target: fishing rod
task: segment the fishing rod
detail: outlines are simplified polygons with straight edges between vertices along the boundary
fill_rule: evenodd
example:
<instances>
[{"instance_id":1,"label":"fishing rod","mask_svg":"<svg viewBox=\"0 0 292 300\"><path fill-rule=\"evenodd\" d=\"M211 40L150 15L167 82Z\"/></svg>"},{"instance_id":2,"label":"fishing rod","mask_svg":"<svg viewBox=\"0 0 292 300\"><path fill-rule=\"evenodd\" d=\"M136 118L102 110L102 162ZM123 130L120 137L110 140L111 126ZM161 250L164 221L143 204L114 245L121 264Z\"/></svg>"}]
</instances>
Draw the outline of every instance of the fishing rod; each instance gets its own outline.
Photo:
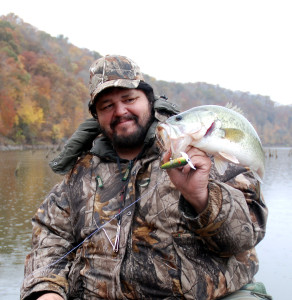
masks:
<instances>
[{"instance_id":1,"label":"fishing rod","mask_svg":"<svg viewBox=\"0 0 292 300\"><path fill-rule=\"evenodd\" d=\"M31 276L37 272L42 272L40 271L48 269L50 268L57 264L64 259L71 253L78 249L81 246L94 235L104 228L104 227L112 221L117 218L122 214L128 209L138 202L156 188L160 182L159 180L147 193L140 197L130 204L124 208L118 213L116 214L101 226L96 229L91 233L81 242L66 253L58 259L52 263L47 265L32 272L26 276L24 277L26 278L30 276ZM188 164L195 170L196 170L187 154L183 152L181 152L182 156L181 158L175 159L172 163L171 161L161 166L162 169L176 168ZM180 160L179 162L177 161Z\"/></svg>"},{"instance_id":2,"label":"fishing rod","mask_svg":"<svg viewBox=\"0 0 292 300\"><path fill-rule=\"evenodd\" d=\"M91 233L81 242L76 246L74 247L58 259L52 263L38 269L32 272L23 278L25 278L25 279L33 275L38 272L41 272L52 267L60 262L64 259L71 253L78 249L81 246L94 235L104 228L105 226L118 217L122 214L128 209L134 205L151 192L160 184L160 180L150 189L149 189L147 193L140 197L130 204L124 208L118 213L116 214L101 226L96 229Z\"/></svg>"}]
</instances>

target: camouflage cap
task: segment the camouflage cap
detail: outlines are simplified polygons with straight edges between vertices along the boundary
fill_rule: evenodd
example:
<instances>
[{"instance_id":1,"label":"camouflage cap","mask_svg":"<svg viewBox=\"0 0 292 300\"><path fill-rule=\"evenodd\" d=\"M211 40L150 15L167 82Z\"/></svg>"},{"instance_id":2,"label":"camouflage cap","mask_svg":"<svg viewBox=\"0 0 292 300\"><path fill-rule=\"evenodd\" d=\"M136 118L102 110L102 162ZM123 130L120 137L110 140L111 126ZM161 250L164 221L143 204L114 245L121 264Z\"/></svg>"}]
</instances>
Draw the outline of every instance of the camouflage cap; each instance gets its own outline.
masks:
<instances>
[{"instance_id":1,"label":"camouflage cap","mask_svg":"<svg viewBox=\"0 0 292 300\"><path fill-rule=\"evenodd\" d=\"M111 87L137 88L140 82L144 80L143 76L138 65L128 58L124 56L112 55L108 55L95 61L91 66L89 70L90 74L89 88L91 97L90 104L93 104L94 100L98 93L99 93L105 89Z\"/></svg>"}]
</instances>

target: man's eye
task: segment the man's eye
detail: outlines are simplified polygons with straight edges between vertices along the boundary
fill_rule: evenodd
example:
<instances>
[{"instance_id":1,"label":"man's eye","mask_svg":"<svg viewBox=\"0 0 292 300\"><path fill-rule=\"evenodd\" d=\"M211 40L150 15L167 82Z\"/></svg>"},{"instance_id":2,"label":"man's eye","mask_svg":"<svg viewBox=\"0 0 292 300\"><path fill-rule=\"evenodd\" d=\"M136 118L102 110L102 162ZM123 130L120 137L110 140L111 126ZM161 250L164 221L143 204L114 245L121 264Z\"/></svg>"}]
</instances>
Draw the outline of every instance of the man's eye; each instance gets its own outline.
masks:
<instances>
[{"instance_id":1,"label":"man's eye","mask_svg":"<svg viewBox=\"0 0 292 300\"><path fill-rule=\"evenodd\" d=\"M125 100L125 103L132 103L139 97L134 97L136 98L129 98Z\"/></svg>"},{"instance_id":2,"label":"man's eye","mask_svg":"<svg viewBox=\"0 0 292 300\"><path fill-rule=\"evenodd\" d=\"M102 106L102 110L110 110L108 109L112 108L112 106L114 105L111 104L107 105L103 107Z\"/></svg>"}]
</instances>

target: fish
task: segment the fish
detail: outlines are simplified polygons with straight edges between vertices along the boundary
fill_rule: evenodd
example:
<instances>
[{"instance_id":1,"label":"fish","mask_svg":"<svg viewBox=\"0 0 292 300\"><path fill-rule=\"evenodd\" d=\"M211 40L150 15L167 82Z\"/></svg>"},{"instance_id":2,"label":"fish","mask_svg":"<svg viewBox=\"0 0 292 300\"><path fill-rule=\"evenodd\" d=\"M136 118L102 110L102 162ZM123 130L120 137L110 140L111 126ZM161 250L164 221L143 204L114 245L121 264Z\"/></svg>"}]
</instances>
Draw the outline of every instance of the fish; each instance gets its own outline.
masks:
<instances>
[{"instance_id":1,"label":"fish","mask_svg":"<svg viewBox=\"0 0 292 300\"><path fill-rule=\"evenodd\" d=\"M170 151L173 158L181 157L182 152L184 152L189 145L197 148L214 157L214 165L220 175L224 175L229 163L240 165L250 170L258 181L262 182L265 171L265 156L261 141L254 127L237 107L227 107L216 105L205 105L195 107L173 116L158 125L156 129L156 135L159 147L164 151Z\"/></svg>"}]
</instances>

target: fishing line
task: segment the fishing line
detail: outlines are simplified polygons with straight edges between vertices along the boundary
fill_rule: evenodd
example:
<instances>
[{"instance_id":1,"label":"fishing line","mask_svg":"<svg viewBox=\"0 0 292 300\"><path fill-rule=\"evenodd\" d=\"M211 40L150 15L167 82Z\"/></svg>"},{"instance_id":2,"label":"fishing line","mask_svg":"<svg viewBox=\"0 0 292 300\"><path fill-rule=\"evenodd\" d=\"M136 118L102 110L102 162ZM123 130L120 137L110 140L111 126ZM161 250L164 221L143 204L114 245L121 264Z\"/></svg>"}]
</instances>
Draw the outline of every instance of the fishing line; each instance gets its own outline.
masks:
<instances>
[{"instance_id":1,"label":"fishing line","mask_svg":"<svg viewBox=\"0 0 292 300\"><path fill-rule=\"evenodd\" d=\"M110 219L101 226L99 227L90 234L81 242L76 246L62 256L58 259L52 263L38 269L32 272L23 278L26 278L30 276L31 276L37 272L41 272L43 270L48 269L57 264L64 259L71 253L77 249L93 236L95 234L105 227L108 224L123 213L125 211L141 200L143 198L152 192L157 186L157 185L161 183L158 181L147 193L140 197L130 204L124 208L118 213L116 214Z\"/></svg>"}]
</instances>

